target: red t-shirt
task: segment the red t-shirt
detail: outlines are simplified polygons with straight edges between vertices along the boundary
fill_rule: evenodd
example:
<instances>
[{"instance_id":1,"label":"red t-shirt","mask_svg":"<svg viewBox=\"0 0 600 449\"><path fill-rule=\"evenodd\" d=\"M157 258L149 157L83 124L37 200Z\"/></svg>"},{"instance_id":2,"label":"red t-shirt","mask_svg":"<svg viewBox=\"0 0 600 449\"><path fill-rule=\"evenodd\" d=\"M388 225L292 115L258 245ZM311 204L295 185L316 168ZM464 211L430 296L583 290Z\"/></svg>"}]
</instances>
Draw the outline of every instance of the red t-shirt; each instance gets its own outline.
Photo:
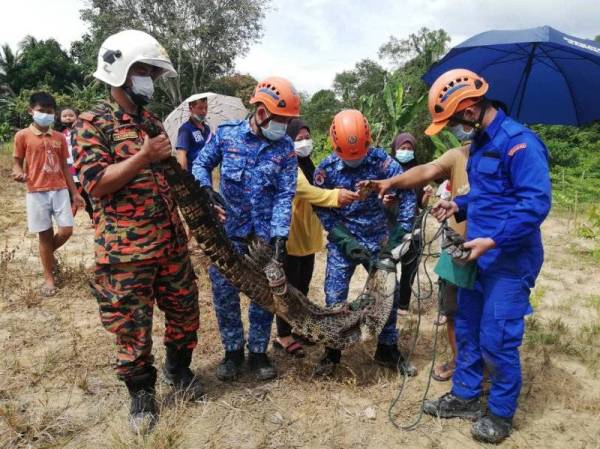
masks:
<instances>
[{"instance_id":1,"label":"red t-shirt","mask_svg":"<svg viewBox=\"0 0 600 449\"><path fill-rule=\"evenodd\" d=\"M14 144L14 156L25 160L24 170L27 175L27 191L32 192L40 192L67 188L67 183L63 171L63 162L68 158L68 148L64 135L51 129L43 133L33 125L21 130L15 135Z\"/></svg>"}]
</instances>

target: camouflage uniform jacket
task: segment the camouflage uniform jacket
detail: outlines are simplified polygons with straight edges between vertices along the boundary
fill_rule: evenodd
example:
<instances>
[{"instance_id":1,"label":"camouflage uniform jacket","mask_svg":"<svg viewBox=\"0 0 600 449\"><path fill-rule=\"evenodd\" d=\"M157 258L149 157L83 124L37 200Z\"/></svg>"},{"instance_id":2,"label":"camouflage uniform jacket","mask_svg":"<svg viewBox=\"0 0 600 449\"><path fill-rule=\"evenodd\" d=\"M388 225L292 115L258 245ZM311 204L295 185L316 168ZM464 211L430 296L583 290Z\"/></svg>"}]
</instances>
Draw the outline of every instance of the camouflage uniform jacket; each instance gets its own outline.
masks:
<instances>
[{"instance_id":1,"label":"camouflage uniform jacket","mask_svg":"<svg viewBox=\"0 0 600 449\"><path fill-rule=\"evenodd\" d=\"M243 238L253 233L267 241L274 237L288 237L291 219L292 201L295 194L297 179L297 160L291 139L287 136L278 141L273 142L252 133L248 120L227 122L219 126L213 139L207 143L194 162L192 173L202 186L211 186L211 171L221 163L220 190L227 203L227 218L225 224L227 236Z\"/></svg>"},{"instance_id":2,"label":"camouflage uniform jacket","mask_svg":"<svg viewBox=\"0 0 600 449\"><path fill-rule=\"evenodd\" d=\"M339 208L314 208L326 231L330 231L337 225L344 225L360 243L364 245L371 251L377 251L379 247L388 237L388 227L383 204L376 193L372 193L364 199ZM314 184L319 187L328 189L339 188L354 190L357 183L362 180L369 180L386 179L401 173L402 169L399 163L391 157L382 148L371 148L364 160L358 167L353 168L346 165L336 154L332 154L323 160L316 169L314 175ZM395 192L399 196L400 202L394 222L407 231L411 230L415 214L415 194L413 190L401 190Z\"/></svg>"},{"instance_id":3,"label":"camouflage uniform jacket","mask_svg":"<svg viewBox=\"0 0 600 449\"><path fill-rule=\"evenodd\" d=\"M141 170L125 185L119 190L94 200L95 247L96 263L101 264L130 262L162 257L185 251L187 238L160 164L153 164ZM162 129L161 122L147 111L143 111L141 117L134 117L121 110L117 104L104 102L92 110L81 114L72 134L72 143L76 158L74 164L84 189L90 194L108 166L126 160L140 151L145 135Z\"/></svg>"}]
</instances>

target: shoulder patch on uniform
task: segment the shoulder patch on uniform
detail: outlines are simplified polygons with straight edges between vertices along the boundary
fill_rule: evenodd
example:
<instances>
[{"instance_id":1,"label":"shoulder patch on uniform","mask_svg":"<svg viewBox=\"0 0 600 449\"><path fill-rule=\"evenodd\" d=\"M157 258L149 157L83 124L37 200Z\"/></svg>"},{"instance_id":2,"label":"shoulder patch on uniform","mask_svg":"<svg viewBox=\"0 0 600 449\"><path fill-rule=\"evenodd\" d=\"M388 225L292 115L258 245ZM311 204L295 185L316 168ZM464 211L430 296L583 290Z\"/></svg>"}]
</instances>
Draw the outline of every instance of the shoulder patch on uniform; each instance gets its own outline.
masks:
<instances>
[{"instance_id":1,"label":"shoulder patch on uniform","mask_svg":"<svg viewBox=\"0 0 600 449\"><path fill-rule=\"evenodd\" d=\"M323 169L317 169L314 174L314 181L315 185L319 186L324 184L325 178L325 173Z\"/></svg>"},{"instance_id":2,"label":"shoulder patch on uniform","mask_svg":"<svg viewBox=\"0 0 600 449\"><path fill-rule=\"evenodd\" d=\"M526 143L521 143L512 147L507 153L509 157L513 156L515 153L528 147Z\"/></svg>"}]
</instances>

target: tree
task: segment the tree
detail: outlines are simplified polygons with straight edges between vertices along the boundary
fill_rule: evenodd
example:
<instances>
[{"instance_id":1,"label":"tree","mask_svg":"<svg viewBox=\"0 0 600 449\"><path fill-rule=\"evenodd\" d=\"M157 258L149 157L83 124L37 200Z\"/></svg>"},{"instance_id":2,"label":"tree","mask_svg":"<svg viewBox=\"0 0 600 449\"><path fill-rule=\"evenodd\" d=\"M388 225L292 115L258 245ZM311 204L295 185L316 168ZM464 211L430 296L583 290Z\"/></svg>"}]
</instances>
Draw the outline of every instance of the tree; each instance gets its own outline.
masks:
<instances>
[{"instance_id":1,"label":"tree","mask_svg":"<svg viewBox=\"0 0 600 449\"><path fill-rule=\"evenodd\" d=\"M381 92L385 84L385 80L388 72L376 62L369 59L363 59L356 64L354 69L336 74L333 85L334 93L341 99L345 106L355 106L361 96L376 92Z\"/></svg>"},{"instance_id":2,"label":"tree","mask_svg":"<svg viewBox=\"0 0 600 449\"><path fill-rule=\"evenodd\" d=\"M159 84L158 102L166 103L163 107L174 107L192 93L206 90L212 80L231 71L236 57L247 53L251 43L261 37L262 21L268 2L257 0L174 0L167 2L160 0L89 0L89 7L81 11L82 19L90 24L90 33L72 48L72 54L84 63L89 63L102 41L109 35L121 29L133 28L143 30L154 36L167 50L180 77L165 79Z\"/></svg>"},{"instance_id":3,"label":"tree","mask_svg":"<svg viewBox=\"0 0 600 449\"><path fill-rule=\"evenodd\" d=\"M14 86L10 85L13 80L18 69L18 63L20 55L17 51L15 54L7 43L1 46L0 61L0 94L6 93L4 94L14 95L15 91Z\"/></svg>"},{"instance_id":4,"label":"tree","mask_svg":"<svg viewBox=\"0 0 600 449\"><path fill-rule=\"evenodd\" d=\"M402 66L409 61L414 60L419 60L427 67L442 56L447 51L447 45L450 41L450 37L444 29L433 30L423 27L416 33L411 33L406 39L399 39L393 36L390 37L389 41L380 47L378 54L381 59L387 60L398 67Z\"/></svg>"},{"instance_id":5,"label":"tree","mask_svg":"<svg viewBox=\"0 0 600 449\"><path fill-rule=\"evenodd\" d=\"M234 73L234 74L221 77L214 80L210 85L208 90L217 92L224 95L234 96L240 98L246 107L249 107L249 100L258 82L255 78L248 74L240 74Z\"/></svg>"},{"instance_id":6,"label":"tree","mask_svg":"<svg viewBox=\"0 0 600 449\"><path fill-rule=\"evenodd\" d=\"M334 115L342 109L342 104L336 97L335 92L327 89L317 91L308 101L302 103L301 110L302 117L311 129L312 133L327 133Z\"/></svg>"},{"instance_id":7,"label":"tree","mask_svg":"<svg viewBox=\"0 0 600 449\"><path fill-rule=\"evenodd\" d=\"M32 36L28 36L19 44L19 50L15 55L6 44L2 48L2 54L0 58L0 67L3 73L0 84L8 86L13 94L17 94L23 89L34 89L42 85L47 86L54 90L63 91L73 83L79 83L83 80L79 69L71 60L55 39L37 40Z\"/></svg>"}]
</instances>

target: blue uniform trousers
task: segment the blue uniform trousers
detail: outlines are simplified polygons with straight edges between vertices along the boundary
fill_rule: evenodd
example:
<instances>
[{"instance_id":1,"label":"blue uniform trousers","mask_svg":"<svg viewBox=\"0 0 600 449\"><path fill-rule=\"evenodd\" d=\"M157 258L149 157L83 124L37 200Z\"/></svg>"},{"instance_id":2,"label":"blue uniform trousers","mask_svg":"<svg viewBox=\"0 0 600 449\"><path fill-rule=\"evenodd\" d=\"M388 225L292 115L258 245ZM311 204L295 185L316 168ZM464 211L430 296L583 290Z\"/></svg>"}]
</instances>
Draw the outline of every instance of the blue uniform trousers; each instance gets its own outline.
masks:
<instances>
[{"instance_id":1,"label":"blue uniform trousers","mask_svg":"<svg viewBox=\"0 0 600 449\"><path fill-rule=\"evenodd\" d=\"M325 285L325 299L327 305L333 305L347 301L350 281L356 268L357 264L347 259L338 248L336 245L328 244L328 251ZM398 331L396 326L398 305L397 300L397 295L394 295L394 304L390 315L378 339L379 343L389 345L396 344L398 339Z\"/></svg>"},{"instance_id":2,"label":"blue uniform trousers","mask_svg":"<svg viewBox=\"0 0 600 449\"><path fill-rule=\"evenodd\" d=\"M503 417L512 417L515 413L522 382L519 349L524 335L524 316L529 307L530 288L526 280L497 273L487 273L480 271L474 290L459 289L458 298L458 311L455 317L455 327L458 353L453 381L452 393L463 399L470 399L480 396L484 365L488 368L492 386L489 395L488 408L493 414Z\"/></svg>"},{"instance_id":3,"label":"blue uniform trousers","mask_svg":"<svg viewBox=\"0 0 600 449\"><path fill-rule=\"evenodd\" d=\"M239 290L223 277L215 267L211 265L208 271L212 286L213 300L223 346L226 351L235 351L243 348L244 340L244 330L241 315ZM261 353L266 352L269 343L273 318L272 314L251 301L248 313L249 322L248 347L250 352ZM241 255L247 253L247 248L243 243L233 242L236 249Z\"/></svg>"}]
</instances>

